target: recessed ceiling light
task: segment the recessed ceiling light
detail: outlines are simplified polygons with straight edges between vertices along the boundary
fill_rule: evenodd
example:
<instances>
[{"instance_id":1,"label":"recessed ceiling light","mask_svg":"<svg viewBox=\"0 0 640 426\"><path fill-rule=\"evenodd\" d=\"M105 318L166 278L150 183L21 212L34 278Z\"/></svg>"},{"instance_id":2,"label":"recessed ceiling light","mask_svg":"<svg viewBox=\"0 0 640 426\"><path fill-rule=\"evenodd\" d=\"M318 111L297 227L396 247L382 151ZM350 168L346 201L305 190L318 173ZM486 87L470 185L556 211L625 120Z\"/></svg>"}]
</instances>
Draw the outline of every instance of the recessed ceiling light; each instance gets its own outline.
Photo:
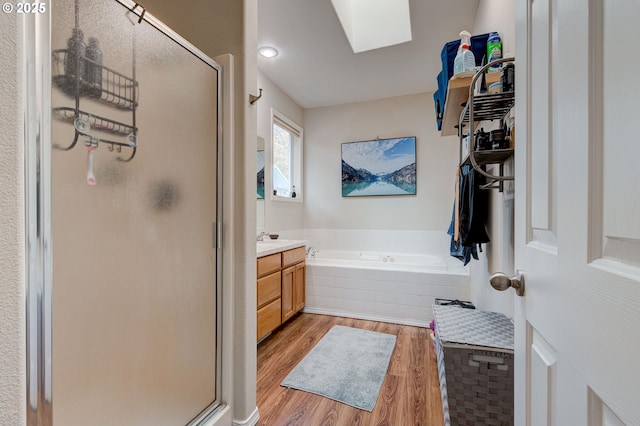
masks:
<instances>
[{"instance_id":1,"label":"recessed ceiling light","mask_svg":"<svg viewBox=\"0 0 640 426\"><path fill-rule=\"evenodd\" d=\"M258 49L258 53L263 57L268 58L272 58L277 56L279 52L278 51L275 47L269 46L263 46Z\"/></svg>"},{"instance_id":2,"label":"recessed ceiling light","mask_svg":"<svg viewBox=\"0 0 640 426\"><path fill-rule=\"evenodd\" d=\"M409 0L331 0L342 27L354 53L362 52L411 41L412 37L411 30Z\"/></svg>"}]
</instances>

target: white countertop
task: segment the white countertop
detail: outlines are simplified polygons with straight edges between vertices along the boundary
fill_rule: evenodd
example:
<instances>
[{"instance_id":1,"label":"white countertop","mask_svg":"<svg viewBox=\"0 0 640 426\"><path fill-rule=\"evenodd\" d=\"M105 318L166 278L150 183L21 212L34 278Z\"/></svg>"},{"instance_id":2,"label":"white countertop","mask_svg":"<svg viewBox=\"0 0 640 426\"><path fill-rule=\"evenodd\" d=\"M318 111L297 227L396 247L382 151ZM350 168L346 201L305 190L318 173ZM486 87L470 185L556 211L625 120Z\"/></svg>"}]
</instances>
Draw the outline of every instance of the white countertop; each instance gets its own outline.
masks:
<instances>
[{"instance_id":1,"label":"white countertop","mask_svg":"<svg viewBox=\"0 0 640 426\"><path fill-rule=\"evenodd\" d=\"M257 257L261 257L272 254L295 248L307 245L307 240L294 240L278 239L276 240L266 239L263 241L256 241L257 253Z\"/></svg>"}]
</instances>

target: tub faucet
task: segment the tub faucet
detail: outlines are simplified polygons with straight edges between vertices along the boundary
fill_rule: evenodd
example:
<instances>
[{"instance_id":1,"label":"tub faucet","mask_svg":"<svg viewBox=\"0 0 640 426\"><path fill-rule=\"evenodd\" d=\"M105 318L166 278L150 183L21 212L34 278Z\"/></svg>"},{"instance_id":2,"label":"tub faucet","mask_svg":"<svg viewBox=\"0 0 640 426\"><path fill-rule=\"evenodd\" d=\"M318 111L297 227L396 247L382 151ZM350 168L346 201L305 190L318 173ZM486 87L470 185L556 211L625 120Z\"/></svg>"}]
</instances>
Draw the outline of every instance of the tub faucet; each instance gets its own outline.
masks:
<instances>
[{"instance_id":1,"label":"tub faucet","mask_svg":"<svg viewBox=\"0 0 640 426\"><path fill-rule=\"evenodd\" d=\"M315 255L319 251L312 246L309 246L306 251L306 257L309 258L315 259Z\"/></svg>"},{"instance_id":2,"label":"tub faucet","mask_svg":"<svg viewBox=\"0 0 640 426\"><path fill-rule=\"evenodd\" d=\"M257 237L256 241L264 241L264 237L271 235L268 232L264 231L261 232L261 233L257 235Z\"/></svg>"}]
</instances>

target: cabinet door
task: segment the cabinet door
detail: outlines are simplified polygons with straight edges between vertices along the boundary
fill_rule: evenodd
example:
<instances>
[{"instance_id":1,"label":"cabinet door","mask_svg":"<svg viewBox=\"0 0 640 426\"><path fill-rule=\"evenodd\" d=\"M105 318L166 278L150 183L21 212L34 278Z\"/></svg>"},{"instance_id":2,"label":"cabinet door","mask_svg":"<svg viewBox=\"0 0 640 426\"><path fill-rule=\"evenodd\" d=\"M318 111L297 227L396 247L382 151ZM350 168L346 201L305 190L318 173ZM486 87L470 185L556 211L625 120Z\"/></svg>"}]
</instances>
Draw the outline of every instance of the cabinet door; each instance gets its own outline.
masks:
<instances>
[{"instance_id":1,"label":"cabinet door","mask_svg":"<svg viewBox=\"0 0 640 426\"><path fill-rule=\"evenodd\" d=\"M294 277L296 266L293 266L282 270L282 291L281 295L282 303L282 322L286 321L295 313L294 306Z\"/></svg>"},{"instance_id":2,"label":"cabinet door","mask_svg":"<svg viewBox=\"0 0 640 426\"><path fill-rule=\"evenodd\" d=\"M293 304L295 313L299 311L305 306L305 266L305 262L302 262L294 266L295 270L293 282L294 290L294 300Z\"/></svg>"}]
</instances>

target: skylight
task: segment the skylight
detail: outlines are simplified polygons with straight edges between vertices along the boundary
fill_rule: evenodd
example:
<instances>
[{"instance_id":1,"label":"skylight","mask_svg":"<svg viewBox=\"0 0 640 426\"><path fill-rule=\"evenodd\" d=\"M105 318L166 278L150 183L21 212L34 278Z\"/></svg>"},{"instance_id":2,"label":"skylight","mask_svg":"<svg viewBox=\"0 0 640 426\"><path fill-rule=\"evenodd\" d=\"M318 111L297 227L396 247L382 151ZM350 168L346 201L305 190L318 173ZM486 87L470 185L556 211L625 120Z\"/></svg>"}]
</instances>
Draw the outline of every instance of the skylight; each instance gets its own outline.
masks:
<instances>
[{"instance_id":1,"label":"skylight","mask_svg":"<svg viewBox=\"0 0 640 426\"><path fill-rule=\"evenodd\" d=\"M354 53L362 52L411 41L411 30L409 4L408 0L331 0Z\"/></svg>"}]
</instances>

